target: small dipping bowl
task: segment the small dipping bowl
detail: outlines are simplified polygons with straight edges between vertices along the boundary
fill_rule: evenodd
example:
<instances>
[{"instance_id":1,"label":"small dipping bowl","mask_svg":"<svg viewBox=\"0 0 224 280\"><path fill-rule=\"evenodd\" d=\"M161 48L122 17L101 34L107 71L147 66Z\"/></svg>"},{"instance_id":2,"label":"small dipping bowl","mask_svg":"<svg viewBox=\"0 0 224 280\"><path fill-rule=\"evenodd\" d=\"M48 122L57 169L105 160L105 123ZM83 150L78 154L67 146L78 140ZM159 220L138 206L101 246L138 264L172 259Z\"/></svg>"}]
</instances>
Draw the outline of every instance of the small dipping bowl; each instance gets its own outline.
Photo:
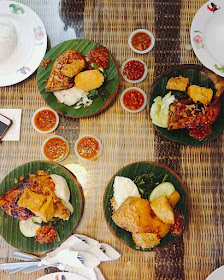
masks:
<instances>
[{"instance_id":1,"label":"small dipping bowl","mask_svg":"<svg viewBox=\"0 0 224 280\"><path fill-rule=\"evenodd\" d=\"M32 119L31 121L34 129L39 132L42 133L50 133L54 131L58 126L59 122L59 117L57 112L56 112L52 109L48 107L42 107L35 111L32 117Z\"/></svg>"},{"instance_id":2,"label":"small dipping bowl","mask_svg":"<svg viewBox=\"0 0 224 280\"><path fill-rule=\"evenodd\" d=\"M147 103L147 96L143 90L137 87L130 87L123 91L120 98L121 105L125 110L131 113L137 113L141 111L146 107Z\"/></svg>"},{"instance_id":3,"label":"small dipping bowl","mask_svg":"<svg viewBox=\"0 0 224 280\"><path fill-rule=\"evenodd\" d=\"M81 136L76 140L74 148L75 150L76 155L81 159L85 160L89 160L94 161L98 158L102 151L102 144L99 138L94 135L90 134L86 134Z\"/></svg>"},{"instance_id":4,"label":"small dipping bowl","mask_svg":"<svg viewBox=\"0 0 224 280\"><path fill-rule=\"evenodd\" d=\"M143 54L147 53L152 50L153 46L154 48L155 40L154 35L149 31L145 29L138 29L133 32L132 32L130 36L129 35L128 43L131 49L135 52L139 54Z\"/></svg>"},{"instance_id":5,"label":"small dipping bowl","mask_svg":"<svg viewBox=\"0 0 224 280\"><path fill-rule=\"evenodd\" d=\"M50 161L60 162L64 160L67 156L69 152L69 146L67 140L61 136L57 135L56 135L48 137L43 143L42 146L42 153L45 158L46 159Z\"/></svg>"},{"instance_id":6,"label":"small dipping bowl","mask_svg":"<svg viewBox=\"0 0 224 280\"><path fill-rule=\"evenodd\" d=\"M146 78L147 74L147 67L145 63L140 59L136 58L130 58L124 62L121 69L122 71L122 75L124 79L125 80L130 83L137 83L141 82Z\"/></svg>"}]
</instances>

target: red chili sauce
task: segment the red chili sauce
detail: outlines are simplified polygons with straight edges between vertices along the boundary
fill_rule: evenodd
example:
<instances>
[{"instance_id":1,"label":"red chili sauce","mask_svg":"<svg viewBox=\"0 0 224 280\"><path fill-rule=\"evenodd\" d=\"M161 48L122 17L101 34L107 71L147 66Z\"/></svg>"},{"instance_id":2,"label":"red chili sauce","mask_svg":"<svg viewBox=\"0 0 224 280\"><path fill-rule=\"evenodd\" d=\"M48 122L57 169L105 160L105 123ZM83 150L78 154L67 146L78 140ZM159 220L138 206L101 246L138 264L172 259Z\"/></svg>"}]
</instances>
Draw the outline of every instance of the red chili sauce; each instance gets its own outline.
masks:
<instances>
[{"instance_id":1,"label":"red chili sauce","mask_svg":"<svg viewBox=\"0 0 224 280\"><path fill-rule=\"evenodd\" d=\"M43 226L36 231L35 240L38 242L43 244L44 243L49 243L53 242L57 235L56 229L54 227L50 227L46 225Z\"/></svg>"},{"instance_id":2,"label":"red chili sauce","mask_svg":"<svg viewBox=\"0 0 224 280\"><path fill-rule=\"evenodd\" d=\"M79 155L83 158L88 159L92 159L98 154L100 150L100 146L99 142L95 138L87 136L80 139L77 145L77 151Z\"/></svg>"},{"instance_id":3,"label":"red chili sauce","mask_svg":"<svg viewBox=\"0 0 224 280\"><path fill-rule=\"evenodd\" d=\"M68 150L67 145L67 144L63 139L56 137L49 139L45 144L43 149L44 151L45 156L50 160L55 161L62 159L67 153Z\"/></svg>"},{"instance_id":4,"label":"red chili sauce","mask_svg":"<svg viewBox=\"0 0 224 280\"><path fill-rule=\"evenodd\" d=\"M145 70L145 67L143 63L137 60L132 60L128 62L124 65L123 72L123 76L124 76L128 79L134 81L136 81L142 78L144 74Z\"/></svg>"},{"instance_id":5,"label":"red chili sauce","mask_svg":"<svg viewBox=\"0 0 224 280\"><path fill-rule=\"evenodd\" d=\"M131 40L131 43L134 48L139 51L143 51L149 48L151 44L151 38L147 33L143 32L139 32L135 34L134 34Z\"/></svg>"},{"instance_id":6,"label":"red chili sauce","mask_svg":"<svg viewBox=\"0 0 224 280\"><path fill-rule=\"evenodd\" d=\"M106 48L102 47L98 47L93 49L86 54L86 56L88 59L88 63L89 65L94 62L95 63L99 66L97 67L103 67L104 69L108 69L109 67L109 52Z\"/></svg>"},{"instance_id":7,"label":"red chili sauce","mask_svg":"<svg viewBox=\"0 0 224 280\"><path fill-rule=\"evenodd\" d=\"M175 219L175 223L172 225L171 226L171 231L174 235L178 236L182 236L183 234L183 218L181 214L178 210L175 209L174 212Z\"/></svg>"},{"instance_id":8,"label":"red chili sauce","mask_svg":"<svg viewBox=\"0 0 224 280\"><path fill-rule=\"evenodd\" d=\"M137 110L141 108L143 106L145 99L144 95L139 91L135 89L131 89L126 92L125 93L123 97L123 103L126 108L130 110Z\"/></svg>"},{"instance_id":9,"label":"red chili sauce","mask_svg":"<svg viewBox=\"0 0 224 280\"><path fill-rule=\"evenodd\" d=\"M57 118L56 120L56 115L50 110L44 109L46 110L42 110L37 113L34 118L34 123L37 128L38 129L42 131L49 131L54 128L54 127L56 124Z\"/></svg>"}]
</instances>

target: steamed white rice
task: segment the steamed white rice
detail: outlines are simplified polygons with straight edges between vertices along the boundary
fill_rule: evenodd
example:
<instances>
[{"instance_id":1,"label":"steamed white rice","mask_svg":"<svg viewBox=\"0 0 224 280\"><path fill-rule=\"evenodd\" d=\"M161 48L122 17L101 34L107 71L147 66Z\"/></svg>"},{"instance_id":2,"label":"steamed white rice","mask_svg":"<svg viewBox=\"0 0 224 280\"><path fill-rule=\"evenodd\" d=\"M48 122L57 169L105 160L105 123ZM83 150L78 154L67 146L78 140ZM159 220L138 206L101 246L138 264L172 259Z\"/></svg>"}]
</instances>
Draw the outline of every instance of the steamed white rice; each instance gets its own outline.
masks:
<instances>
[{"instance_id":1,"label":"steamed white rice","mask_svg":"<svg viewBox=\"0 0 224 280\"><path fill-rule=\"evenodd\" d=\"M11 56L17 45L17 34L14 26L13 25L13 24L6 20L1 20L0 18L0 60L2 60Z\"/></svg>"}]
</instances>

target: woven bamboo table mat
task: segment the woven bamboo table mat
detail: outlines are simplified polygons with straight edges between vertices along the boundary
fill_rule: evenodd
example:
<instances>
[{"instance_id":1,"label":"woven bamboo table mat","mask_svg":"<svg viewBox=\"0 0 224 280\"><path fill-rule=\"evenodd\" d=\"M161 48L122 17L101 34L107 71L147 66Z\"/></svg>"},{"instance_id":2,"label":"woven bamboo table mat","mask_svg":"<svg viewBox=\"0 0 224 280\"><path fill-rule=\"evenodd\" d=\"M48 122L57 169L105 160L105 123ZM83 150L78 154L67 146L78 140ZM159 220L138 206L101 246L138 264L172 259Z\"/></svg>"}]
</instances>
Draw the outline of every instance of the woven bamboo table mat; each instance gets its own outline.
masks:
<instances>
[{"instance_id":1,"label":"woven bamboo table mat","mask_svg":"<svg viewBox=\"0 0 224 280\"><path fill-rule=\"evenodd\" d=\"M111 106L104 112L94 117L78 120L60 117L60 125L56 133L65 137L69 142L71 149L70 156L61 164L76 163L83 165L87 170L86 182L82 185L85 197L85 203L84 214L76 232L87 235L98 240L109 244L121 253L122 257L116 261L102 263L100 267L105 279L117 280L122 279L142 280L155 279L177 279L196 280L205 279L215 269L224 264L223 203L223 150L223 134L213 141L200 147L184 146L170 141L159 135L154 129L145 110L137 114L130 114L122 109L119 99L121 92L131 85L122 79L117 96ZM193 17L197 11L206 1L200 0L193 1L187 0L128 0L124 1L112 0L61 0L58 13L58 1L30 0L16 0L29 6L37 12L45 24L52 47L64 38L69 39L77 37L98 42L107 47L114 56L120 67L127 58L136 57L143 59L148 67L148 74L146 80L138 85L147 92L156 77L172 66L180 64L200 64L192 51L187 51L184 46L190 43L190 28ZM132 162L145 160L157 161L166 165L176 172L182 179L188 190L190 198L191 208L188 228L181 239L170 248L156 252L136 252L124 245L111 234L104 219L103 208L103 195L107 184L114 173L124 166ZM47 136L36 133L31 125L31 116L36 109L46 104L39 93L36 83L36 72L31 77L17 85L0 88L0 108L15 108L22 109L21 137L19 142L4 142L0 144L0 181L12 170L19 165L30 161L43 159L40 150L42 143ZM103 153L97 161L89 163L80 161L75 155L73 147L77 138L84 133L90 133L98 136L103 144ZM146 28L156 35L156 43L154 49L149 54L143 55L134 54L130 49L127 42L130 33L137 28ZM44 275L44 271L27 275L19 273L12 275L5 272L0 272L0 279L32 280ZM12 253L15 249L10 246L0 237L0 262L12 261ZM57 15L53 15L54 8Z\"/></svg>"}]
</instances>

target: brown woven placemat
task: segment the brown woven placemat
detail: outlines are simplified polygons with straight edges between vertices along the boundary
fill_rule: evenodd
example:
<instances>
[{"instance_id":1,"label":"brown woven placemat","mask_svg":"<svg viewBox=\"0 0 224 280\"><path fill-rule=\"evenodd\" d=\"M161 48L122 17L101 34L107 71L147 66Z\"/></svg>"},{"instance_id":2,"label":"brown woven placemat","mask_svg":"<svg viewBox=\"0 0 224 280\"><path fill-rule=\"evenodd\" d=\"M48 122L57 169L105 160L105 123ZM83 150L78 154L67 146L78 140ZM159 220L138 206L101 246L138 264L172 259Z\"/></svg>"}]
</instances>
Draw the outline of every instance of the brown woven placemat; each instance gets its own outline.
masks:
<instances>
[{"instance_id":1,"label":"brown woven placemat","mask_svg":"<svg viewBox=\"0 0 224 280\"><path fill-rule=\"evenodd\" d=\"M201 147L189 147L171 143L155 133L146 111L136 114L129 114L121 108L119 98L122 90L132 85L122 80L118 95L110 107L104 112L96 117L80 120L72 120L64 117L60 117L60 126L56 132L69 140L71 151L69 156L63 164L70 163L79 163L87 169L87 180L83 187L85 198L85 208L83 217L77 231L110 244L123 255L118 261L101 263L100 268L106 279L117 280L125 278L132 279L187 279L191 280L204 279L216 268L224 263L223 250L223 193L222 189L223 175L223 135L219 136L216 140ZM61 7L61 17L67 25L71 25L77 31L77 35L100 43L108 48L117 60L120 66L127 58L136 57L143 59L148 67L148 74L146 80L138 85L147 92L155 77L171 66L181 63L199 63L193 52L185 50L185 45L190 42L190 25L195 13L205 1L176 0L172 1L129 0L125 1L111 0L85 0L85 6L75 8L81 1L63 0ZM105 222L103 212L103 196L106 185L115 172L127 164L142 160L159 161L167 165L180 175L188 189L191 201L191 213L189 221L189 227L184 236L174 247L158 253L150 252L146 253L133 251L125 246L110 233ZM40 148L43 140L47 137L34 131L30 122L33 111L45 104L38 91L34 74L27 80L17 85L0 89L0 108L23 108L20 142L5 142L0 145L0 180L14 168L19 165L28 161L42 159ZM100 158L95 162L88 163L79 161L73 152L73 146L78 136L85 133L91 133L97 135L103 142L103 152ZM148 55L138 55L132 52L128 46L127 41L130 34L135 28L145 28L153 32L156 36L156 46ZM12 275L0 271L0 279L28 279L32 280L43 274L43 271L36 274L26 275L19 273ZM0 236L0 251L2 256L10 256L13 250ZM73 20L74 16L79 19L78 27ZM6 259L0 259L2 263Z\"/></svg>"}]
</instances>

